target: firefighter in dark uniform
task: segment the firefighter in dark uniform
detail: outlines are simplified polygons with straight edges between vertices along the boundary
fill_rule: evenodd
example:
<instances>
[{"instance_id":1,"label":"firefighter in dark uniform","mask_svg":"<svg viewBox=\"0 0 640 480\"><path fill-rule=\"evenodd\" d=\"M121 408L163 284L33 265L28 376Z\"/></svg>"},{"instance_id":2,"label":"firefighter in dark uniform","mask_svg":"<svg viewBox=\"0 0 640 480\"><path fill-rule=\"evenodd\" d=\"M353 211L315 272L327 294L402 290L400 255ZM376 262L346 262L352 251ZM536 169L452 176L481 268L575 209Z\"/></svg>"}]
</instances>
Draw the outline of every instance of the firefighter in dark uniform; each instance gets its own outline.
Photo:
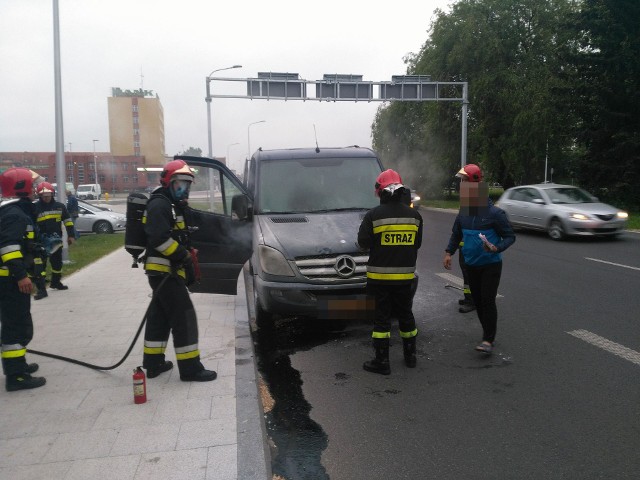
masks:
<instances>
[{"instance_id":1,"label":"firefighter in dark uniform","mask_svg":"<svg viewBox=\"0 0 640 480\"><path fill-rule=\"evenodd\" d=\"M400 335L403 341L403 352L406 366L412 368L416 367L416 340L417 330L412 308L413 291L412 286L415 276L417 252L421 245L423 224L421 215L414 209L408 206L404 200L406 193L399 173L389 169L381 173L378 177L375 186L376 195L380 197L380 205L367 212L360 226L358 234L358 244L363 248L369 248L369 258L367 268L367 292L375 301L375 316L372 336L376 358L363 364L363 368L368 371L385 375L390 374L389 353L391 322L394 317L398 319Z\"/></svg>"},{"instance_id":2,"label":"firefighter in dark uniform","mask_svg":"<svg viewBox=\"0 0 640 480\"><path fill-rule=\"evenodd\" d=\"M59 290L67 290L68 286L61 284L62 270L62 223L65 227L68 239L68 246L72 245L75 240L74 227L73 222L64 203L59 202L54 199L55 189L49 182L40 182L35 190L40 199L35 204L36 221L40 237L46 249L47 245L51 251L48 256L51 262L51 278L50 287ZM43 274L46 270L46 265L47 261L45 256L43 268Z\"/></svg>"},{"instance_id":3,"label":"firefighter in dark uniform","mask_svg":"<svg viewBox=\"0 0 640 480\"><path fill-rule=\"evenodd\" d=\"M185 221L185 213L190 187L194 178L189 166L183 160L175 160L166 164L160 176L161 188L154 190L142 219L147 240L145 268L153 294L148 314L145 333L143 363L149 378L154 378L173 367L173 362L165 360L165 352L170 333L173 333L173 343L181 381L211 381L216 379L217 372L205 369L200 360L198 345L198 328L196 314L187 287L193 282L194 274L193 258L188 243L188 226Z\"/></svg>"},{"instance_id":4,"label":"firefighter in dark uniform","mask_svg":"<svg viewBox=\"0 0 640 480\"><path fill-rule=\"evenodd\" d=\"M32 206L30 198L33 192L32 174L30 170L23 168L10 168L0 175L0 187L4 199L0 205L0 348L3 371L6 377L6 391L12 391L36 388L46 384L45 378L30 375L39 369L37 364L26 364L26 347L33 337L33 325L30 309L30 295L34 287L28 275L30 253L34 239L34 223L30 214Z\"/></svg>"}]
</instances>

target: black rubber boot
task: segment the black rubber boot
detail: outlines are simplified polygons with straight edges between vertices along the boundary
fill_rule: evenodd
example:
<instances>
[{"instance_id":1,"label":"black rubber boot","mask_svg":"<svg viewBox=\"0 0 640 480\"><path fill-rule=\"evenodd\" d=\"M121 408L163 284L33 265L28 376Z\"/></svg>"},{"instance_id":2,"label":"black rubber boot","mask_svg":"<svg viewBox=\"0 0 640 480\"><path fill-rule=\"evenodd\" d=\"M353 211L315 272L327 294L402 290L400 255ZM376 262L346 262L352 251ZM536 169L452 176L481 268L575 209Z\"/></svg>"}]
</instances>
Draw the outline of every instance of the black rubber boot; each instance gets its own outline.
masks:
<instances>
[{"instance_id":1,"label":"black rubber boot","mask_svg":"<svg viewBox=\"0 0 640 480\"><path fill-rule=\"evenodd\" d=\"M170 361L165 361L165 362L157 366L146 368L146 376L149 378L154 378L167 371L171 370L173 367L173 363Z\"/></svg>"},{"instance_id":2,"label":"black rubber boot","mask_svg":"<svg viewBox=\"0 0 640 480\"><path fill-rule=\"evenodd\" d=\"M384 375L388 375L391 373L389 361L389 339L379 339L375 338L373 342L375 353L375 358L369 361L364 362L363 369L370 372Z\"/></svg>"},{"instance_id":3,"label":"black rubber boot","mask_svg":"<svg viewBox=\"0 0 640 480\"><path fill-rule=\"evenodd\" d=\"M408 338L403 338L403 350L405 365L410 368L415 368L417 363L416 350L416 336Z\"/></svg>"},{"instance_id":4,"label":"black rubber boot","mask_svg":"<svg viewBox=\"0 0 640 480\"><path fill-rule=\"evenodd\" d=\"M183 375L182 373L179 378L183 381L192 381L201 382L212 381L217 378L217 372L210 370L203 369L193 374Z\"/></svg>"},{"instance_id":5,"label":"black rubber boot","mask_svg":"<svg viewBox=\"0 0 640 480\"><path fill-rule=\"evenodd\" d=\"M27 373L16 375L8 375L6 378L6 390L10 392L15 391L26 389L30 389L37 388L42 386L46 383L46 379L42 377L33 377Z\"/></svg>"},{"instance_id":6,"label":"black rubber boot","mask_svg":"<svg viewBox=\"0 0 640 480\"><path fill-rule=\"evenodd\" d=\"M39 368L39 365L36 363L29 363L31 364L27 364L26 373L31 374L35 373Z\"/></svg>"},{"instance_id":7,"label":"black rubber boot","mask_svg":"<svg viewBox=\"0 0 640 480\"><path fill-rule=\"evenodd\" d=\"M44 277L38 277L40 278L35 278L33 283L34 283L37 289L37 292L34 297L34 300L38 300L44 298L48 296L48 294L46 290L46 283Z\"/></svg>"}]
</instances>

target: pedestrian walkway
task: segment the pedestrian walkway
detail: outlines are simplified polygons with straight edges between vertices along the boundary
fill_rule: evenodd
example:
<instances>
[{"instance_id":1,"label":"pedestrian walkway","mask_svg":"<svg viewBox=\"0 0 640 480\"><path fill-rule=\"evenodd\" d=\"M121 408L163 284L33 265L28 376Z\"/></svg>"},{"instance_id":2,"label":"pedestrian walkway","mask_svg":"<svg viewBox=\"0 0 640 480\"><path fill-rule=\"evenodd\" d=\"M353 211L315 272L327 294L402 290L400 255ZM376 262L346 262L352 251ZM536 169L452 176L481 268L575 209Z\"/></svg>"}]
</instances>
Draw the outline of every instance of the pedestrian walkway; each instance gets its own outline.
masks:
<instances>
[{"instance_id":1,"label":"pedestrian walkway","mask_svg":"<svg viewBox=\"0 0 640 480\"><path fill-rule=\"evenodd\" d=\"M214 382L180 382L177 368L147 381L147 403L133 404L132 370L142 363L142 334L125 362L115 370L100 371L29 353L26 360L40 364L37 375L46 377L47 385L37 389L8 393L2 384L0 395L0 479L101 479L134 480L190 479L270 479L264 439L264 424L257 393L255 364L249 330L244 281L241 274L237 296L192 294L199 321L201 359L205 367L217 371L218 377ZM130 257L122 248L62 280L70 289L63 291L49 290L48 298L31 302L35 334L29 349L60 355L103 366L113 365L121 359L132 341L148 306L151 291L142 269L132 269ZM173 348L169 346L166 357L176 363Z\"/></svg>"}]
</instances>

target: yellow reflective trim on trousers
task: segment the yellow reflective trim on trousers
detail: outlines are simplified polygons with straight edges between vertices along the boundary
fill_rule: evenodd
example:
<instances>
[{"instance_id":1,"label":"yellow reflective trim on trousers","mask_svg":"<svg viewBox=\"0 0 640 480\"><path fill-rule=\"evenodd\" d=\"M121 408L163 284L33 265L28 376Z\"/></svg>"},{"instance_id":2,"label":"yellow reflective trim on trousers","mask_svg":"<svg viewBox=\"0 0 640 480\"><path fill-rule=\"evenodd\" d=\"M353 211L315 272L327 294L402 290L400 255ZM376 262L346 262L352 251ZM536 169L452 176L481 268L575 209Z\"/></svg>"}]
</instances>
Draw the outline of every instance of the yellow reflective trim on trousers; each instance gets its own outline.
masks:
<instances>
[{"instance_id":1,"label":"yellow reflective trim on trousers","mask_svg":"<svg viewBox=\"0 0 640 480\"><path fill-rule=\"evenodd\" d=\"M193 351L182 353L177 353L176 351L176 356L177 360L185 360L194 358L199 356L200 355L199 350L193 350Z\"/></svg>"},{"instance_id":2,"label":"yellow reflective trim on trousers","mask_svg":"<svg viewBox=\"0 0 640 480\"><path fill-rule=\"evenodd\" d=\"M412 330L414 331L407 332L399 331L401 338L411 338L416 336L418 332L417 329Z\"/></svg>"},{"instance_id":3,"label":"yellow reflective trim on trousers","mask_svg":"<svg viewBox=\"0 0 640 480\"><path fill-rule=\"evenodd\" d=\"M155 264L147 263L145 266L145 270L155 271L160 272L167 273L171 273L171 267L164 265ZM186 274L184 269L178 269L176 273L182 278L186 278Z\"/></svg>"},{"instance_id":4,"label":"yellow reflective trim on trousers","mask_svg":"<svg viewBox=\"0 0 640 480\"><path fill-rule=\"evenodd\" d=\"M164 354L166 349L165 347L146 347L146 345L143 349L143 353L148 354Z\"/></svg>"},{"instance_id":5,"label":"yellow reflective trim on trousers","mask_svg":"<svg viewBox=\"0 0 640 480\"><path fill-rule=\"evenodd\" d=\"M1 354L1 358L5 359L14 358L24 357L26 354L26 348L22 348L24 349L15 350L3 351Z\"/></svg>"},{"instance_id":6,"label":"yellow reflective trim on trousers","mask_svg":"<svg viewBox=\"0 0 640 480\"><path fill-rule=\"evenodd\" d=\"M10 273L8 269L6 268L0 268L0 277L6 277L10 276Z\"/></svg>"},{"instance_id":7,"label":"yellow reflective trim on trousers","mask_svg":"<svg viewBox=\"0 0 640 480\"><path fill-rule=\"evenodd\" d=\"M395 274L389 273L381 273L367 272L367 278L375 280L411 280L415 278L415 273L399 273Z\"/></svg>"},{"instance_id":8,"label":"yellow reflective trim on trousers","mask_svg":"<svg viewBox=\"0 0 640 480\"><path fill-rule=\"evenodd\" d=\"M372 331L372 338L379 339L391 338L389 337L391 336L390 332L378 332L374 331L373 333Z\"/></svg>"},{"instance_id":9,"label":"yellow reflective trim on trousers","mask_svg":"<svg viewBox=\"0 0 640 480\"><path fill-rule=\"evenodd\" d=\"M52 268L51 271L52 273L56 274L60 274L62 273L62 269L58 270L56 270Z\"/></svg>"}]
</instances>

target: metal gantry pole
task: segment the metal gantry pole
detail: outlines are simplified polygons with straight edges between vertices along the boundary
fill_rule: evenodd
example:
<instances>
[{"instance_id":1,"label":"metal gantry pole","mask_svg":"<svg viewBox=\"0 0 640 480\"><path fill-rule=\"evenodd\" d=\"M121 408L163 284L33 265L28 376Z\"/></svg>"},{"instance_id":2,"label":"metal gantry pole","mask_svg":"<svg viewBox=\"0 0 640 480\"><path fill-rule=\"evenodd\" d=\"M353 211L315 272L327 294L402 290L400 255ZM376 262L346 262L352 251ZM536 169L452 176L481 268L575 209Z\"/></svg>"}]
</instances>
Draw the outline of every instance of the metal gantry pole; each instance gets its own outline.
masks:
<instances>
[{"instance_id":1,"label":"metal gantry pole","mask_svg":"<svg viewBox=\"0 0 640 480\"><path fill-rule=\"evenodd\" d=\"M211 107L211 103L212 99L210 91L210 83L212 79L211 76L216 72L225 70L241 68L243 65L234 65L232 66L213 70L206 78L206 96L205 100L207 104L207 111L208 145L208 157L213 159L212 144L212 126Z\"/></svg>"},{"instance_id":2,"label":"metal gantry pole","mask_svg":"<svg viewBox=\"0 0 640 480\"><path fill-rule=\"evenodd\" d=\"M461 168L467 164L467 128L468 106L468 82L464 82L463 85L462 111L461 128Z\"/></svg>"}]
</instances>

